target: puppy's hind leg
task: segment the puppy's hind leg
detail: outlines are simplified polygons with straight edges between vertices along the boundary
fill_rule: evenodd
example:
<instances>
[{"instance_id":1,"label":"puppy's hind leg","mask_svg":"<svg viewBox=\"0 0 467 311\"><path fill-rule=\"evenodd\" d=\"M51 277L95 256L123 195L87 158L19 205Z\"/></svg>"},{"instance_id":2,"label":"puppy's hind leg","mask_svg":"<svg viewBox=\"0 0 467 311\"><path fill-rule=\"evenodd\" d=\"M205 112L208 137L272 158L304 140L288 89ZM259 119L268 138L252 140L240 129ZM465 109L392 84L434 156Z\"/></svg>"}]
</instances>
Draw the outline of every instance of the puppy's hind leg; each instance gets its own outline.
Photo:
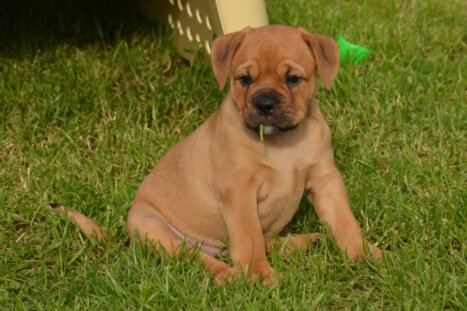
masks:
<instances>
[{"instance_id":1,"label":"puppy's hind leg","mask_svg":"<svg viewBox=\"0 0 467 311\"><path fill-rule=\"evenodd\" d=\"M173 231L154 209L148 203L139 201L133 204L128 216L128 230L131 238L137 233L139 240L144 244L153 243L155 247L162 247L169 256L176 255L181 251L181 246L185 241ZM200 256L207 271L213 274L213 281L218 284L228 281L232 281L236 276L236 270L232 268L225 263L207 254L200 251ZM188 250L193 252L193 249Z\"/></svg>"}]
</instances>

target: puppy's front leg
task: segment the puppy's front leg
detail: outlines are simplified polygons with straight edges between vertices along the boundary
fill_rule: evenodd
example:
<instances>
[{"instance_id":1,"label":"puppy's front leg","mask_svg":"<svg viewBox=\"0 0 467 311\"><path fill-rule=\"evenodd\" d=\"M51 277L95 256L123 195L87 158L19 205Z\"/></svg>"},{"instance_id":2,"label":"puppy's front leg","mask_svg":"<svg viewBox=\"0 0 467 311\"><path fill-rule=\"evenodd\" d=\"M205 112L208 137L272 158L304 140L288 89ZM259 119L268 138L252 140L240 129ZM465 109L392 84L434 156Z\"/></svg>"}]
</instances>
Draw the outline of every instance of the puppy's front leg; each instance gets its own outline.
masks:
<instances>
[{"instance_id":1,"label":"puppy's front leg","mask_svg":"<svg viewBox=\"0 0 467 311\"><path fill-rule=\"evenodd\" d=\"M274 279L274 271L269 264L266 257L266 249L265 242L257 210L257 201L255 187L247 182L243 183L239 182L223 195L223 214L229 237L231 254L233 261L242 272L247 273L248 278L252 280L260 279L264 284L271 284Z\"/></svg>"},{"instance_id":2,"label":"puppy's front leg","mask_svg":"<svg viewBox=\"0 0 467 311\"><path fill-rule=\"evenodd\" d=\"M362 235L360 227L355 218L350 207L346 189L341 174L335 167L333 163L328 161L327 163L321 163L317 165L311 175L308 199L313 203L317 214L321 221L329 225L333 235L339 247L346 252L349 257L354 260L360 259L363 254L364 241ZM381 258L381 252L378 248L370 246L370 251L375 258Z\"/></svg>"}]
</instances>

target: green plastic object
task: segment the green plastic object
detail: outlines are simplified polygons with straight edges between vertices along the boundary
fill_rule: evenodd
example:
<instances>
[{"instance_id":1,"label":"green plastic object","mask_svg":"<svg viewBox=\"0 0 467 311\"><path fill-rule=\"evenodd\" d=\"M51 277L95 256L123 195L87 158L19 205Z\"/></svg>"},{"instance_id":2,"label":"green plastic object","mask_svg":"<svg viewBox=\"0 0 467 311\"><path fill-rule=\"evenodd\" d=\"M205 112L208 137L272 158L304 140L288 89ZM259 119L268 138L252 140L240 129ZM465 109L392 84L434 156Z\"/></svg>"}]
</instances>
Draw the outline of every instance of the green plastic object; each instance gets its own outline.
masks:
<instances>
[{"instance_id":1,"label":"green plastic object","mask_svg":"<svg viewBox=\"0 0 467 311\"><path fill-rule=\"evenodd\" d=\"M340 63L346 62L351 63L362 63L366 61L370 55L370 51L365 47L359 45L353 44L346 40L342 35L338 35L337 42L339 47L340 55Z\"/></svg>"}]
</instances>

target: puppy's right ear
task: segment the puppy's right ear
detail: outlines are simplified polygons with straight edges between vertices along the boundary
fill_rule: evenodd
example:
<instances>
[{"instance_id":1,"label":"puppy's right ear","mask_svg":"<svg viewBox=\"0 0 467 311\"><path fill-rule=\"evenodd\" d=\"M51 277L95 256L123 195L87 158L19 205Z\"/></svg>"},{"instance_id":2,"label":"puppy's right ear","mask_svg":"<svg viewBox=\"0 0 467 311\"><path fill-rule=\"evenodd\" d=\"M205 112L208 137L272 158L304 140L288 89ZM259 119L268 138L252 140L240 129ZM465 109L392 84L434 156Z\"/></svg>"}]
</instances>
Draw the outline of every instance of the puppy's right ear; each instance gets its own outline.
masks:
<instances>
[{"instance_id":1,"label":"puppy's right ear","mask_svg":"<svg viewBox=\"0 0 467 311\"><path fill-rule=\"evenodd\" d=\"M245 31L249 29L249 27L243 30L219 37L213 42L212 48L212 52L211 61L214 74L218 84L219 89L223 89L227 80L229 73L231 61L234 55L241 43L243 39Z\"/></svg>"}]
</instances>

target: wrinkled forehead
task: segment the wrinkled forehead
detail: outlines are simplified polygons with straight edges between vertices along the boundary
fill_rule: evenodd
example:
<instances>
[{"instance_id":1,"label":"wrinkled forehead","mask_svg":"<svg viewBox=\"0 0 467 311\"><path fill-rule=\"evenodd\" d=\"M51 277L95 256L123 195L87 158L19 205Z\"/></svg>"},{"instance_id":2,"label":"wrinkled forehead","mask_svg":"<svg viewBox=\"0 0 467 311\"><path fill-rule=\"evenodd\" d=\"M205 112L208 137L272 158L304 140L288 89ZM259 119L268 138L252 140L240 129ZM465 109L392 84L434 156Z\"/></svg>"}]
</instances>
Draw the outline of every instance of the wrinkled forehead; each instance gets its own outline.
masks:
<instances>
[{"instance_id":1,"label":"wrinkled forehead","mask_svg":"<svg viewBox=\"0 0 467 311\"><path fill-rule=\"evenodd\" d=\"M295 66L301 66L306 71L310 71L314 69L314 58L308 46L297 29L291 28L279 28L267 27L252 30L246 33L240 46L236 52L232 60L232 69L236 68L252 61L260 66L271 68L281 64L289 64Z\"/></svg>"}]
</instances>

